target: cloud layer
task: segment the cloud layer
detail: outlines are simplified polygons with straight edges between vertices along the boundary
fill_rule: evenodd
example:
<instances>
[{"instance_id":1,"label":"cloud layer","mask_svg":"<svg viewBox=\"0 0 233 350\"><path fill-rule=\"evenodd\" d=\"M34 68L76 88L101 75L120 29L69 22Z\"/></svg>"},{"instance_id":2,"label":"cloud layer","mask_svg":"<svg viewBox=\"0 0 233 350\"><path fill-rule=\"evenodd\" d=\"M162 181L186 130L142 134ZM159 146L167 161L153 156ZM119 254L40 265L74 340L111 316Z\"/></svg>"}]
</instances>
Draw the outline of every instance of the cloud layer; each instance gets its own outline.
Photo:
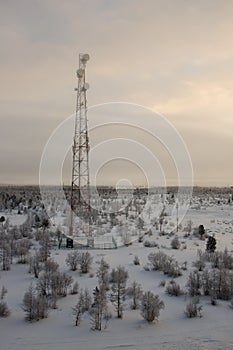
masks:
<instances>
[{"instance_id":1,"label":"cloud layer","mask_svg":"<svg viewBox=\"0 0 233 350\"><path fill-rule=\"evenodd\" d=\"M233 164L230 159L233 142L233 51L232 43L233 27L232 17L233 2L229 0L218 1L214 0L194 1L188 0L147 0L143 1L119 0L72 0L66 1L56 0L9 0L0 4L0 42L1 46L0 67L0 80L1 151L0 160L1 168L0 183L37 183L40 159L45 143L56 126L75 111L75 97L73 89L76 84L75 71L77 67L77 57L79 52L88 52L91 57L87 72L88 79L91 88L88 94L88 104L92 105L112 101L126 101L147 106L165 115L181 134L188 146L194 166L194 180L197 185L233 185ZM107 168L106 174L102 171L102 181L107 182L111 177L111 167ZM64 181L69 182L69 171L65 171L66 176ZM166 176L172 179L173 170ZM113 165L112 174L115 180L115 169ZM124 175L121 170L119 177ZM114 115L108 118L114 120Z\"/></svg>"}]
</instances>

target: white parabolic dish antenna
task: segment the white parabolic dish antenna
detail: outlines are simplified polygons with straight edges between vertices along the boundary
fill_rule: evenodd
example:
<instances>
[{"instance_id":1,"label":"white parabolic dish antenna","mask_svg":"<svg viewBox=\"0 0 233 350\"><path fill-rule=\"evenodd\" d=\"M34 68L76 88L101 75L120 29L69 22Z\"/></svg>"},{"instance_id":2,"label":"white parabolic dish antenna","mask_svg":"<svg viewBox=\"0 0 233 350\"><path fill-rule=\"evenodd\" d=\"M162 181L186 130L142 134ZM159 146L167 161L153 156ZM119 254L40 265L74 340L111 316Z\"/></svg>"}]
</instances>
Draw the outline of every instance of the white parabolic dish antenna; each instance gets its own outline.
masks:
<instances>
[{"instance_id":1,"label":"white parabolic dish antenna","mask_svg":"<svg viewBox=\"0 0 233 350\"><path fill-rule=\"evenodd\" d=\"M77 77L80 78L82 78L84 74L84 70L81 68L79 68L76 73L77 73Z\"/></svg>"},{"instance_id":2,"label":"white parabolic dish antenna","mask_svg":"<svg viewBox=\"0 0 233 350\"><path fill-rule=\"evenodd\" d=\"M89 89L89 84L85 82L83 87L83 91L84 89L85 91Z\"/></svg>"},{"instance_id":3,"label":"white parabolic dish antenna","mask_svg":"<svg viewBox=\"0 0 233 350\"><path fill-rule=\"evenodd\" d=\"M89 54L85 53L87 54L83 54L81 58L82 63L83 62L87 62L90 58Z\"/></svg>"}]
</instances>

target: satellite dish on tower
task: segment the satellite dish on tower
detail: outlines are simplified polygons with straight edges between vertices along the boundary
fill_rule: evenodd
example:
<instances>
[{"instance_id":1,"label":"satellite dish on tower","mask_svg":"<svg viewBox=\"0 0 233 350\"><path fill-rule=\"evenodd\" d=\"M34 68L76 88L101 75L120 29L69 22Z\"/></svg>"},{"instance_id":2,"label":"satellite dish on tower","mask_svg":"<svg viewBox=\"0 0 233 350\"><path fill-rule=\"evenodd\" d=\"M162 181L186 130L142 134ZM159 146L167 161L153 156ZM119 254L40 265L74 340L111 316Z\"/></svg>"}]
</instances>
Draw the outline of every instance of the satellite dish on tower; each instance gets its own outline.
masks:
<instances>
[{"instance_id":1,"label":"satellite dish on tower","mask_svg":"<svg viewBox=\"0 0 233 350\"><path fill-rule=\"evenodd\" d=\"M88 83L85 82L83 86L83 90L85 91L89 89L89 87L90 87Z\"/></svg>"},{"instance_id":2,"label":"satellite dish on tower","mask_svg":"<svg viewBox=\"0 0 233 350\"><path fill-rule=\"evenodd\" d=\"M77 77L80 78L82 78L84 74L84 70L80 68L79 68L76 73L77 73Z\"/></svg>"},{"instance_id":3,"label":"satellite dish on tower","mask_svg":"<svg viewBox=\"0 0 233 350\"><path fill-rule=\"evenodd\" d=\"M90 58L89 54L85 53L87 54L83 54L81 57L81 61L84 63L86 63Z\"/></svg>"}]
</instances>

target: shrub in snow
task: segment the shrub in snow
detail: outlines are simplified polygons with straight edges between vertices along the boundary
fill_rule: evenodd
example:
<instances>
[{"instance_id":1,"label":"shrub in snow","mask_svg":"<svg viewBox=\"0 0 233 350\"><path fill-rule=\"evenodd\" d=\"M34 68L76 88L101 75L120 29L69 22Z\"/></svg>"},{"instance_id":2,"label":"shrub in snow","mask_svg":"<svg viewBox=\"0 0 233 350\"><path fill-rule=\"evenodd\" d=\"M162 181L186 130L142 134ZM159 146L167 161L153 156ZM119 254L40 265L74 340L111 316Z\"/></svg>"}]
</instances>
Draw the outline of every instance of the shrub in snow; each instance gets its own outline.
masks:
<instances>
[{"instance_id":1,"label":"shrub in snow","mask_svg":"<svg viewBox=\"0 0 233 350\"><path fill-rule=\"evenodd\" d=\"M188 265L187 261L184 261L181 266L181 269L185 271L187 270L187 263Z\"/></svg>"},{"instance_id":2,"label":"shrub in snow","mask_svg":"<svg viewBox=\"0 0 233 350\"><path fill-rule=\"evenodd\" d=\"M0 297L1 300L4 300L4 298L8 291L5 287L4 285L1 290Z\"/></svg>"},{"instance_id":3,"label":"shrub in snow","mask_svg":"<svg viewBox=\"0 0 233 350\"><path fill-rule=\"evenodd\" d=\"M145 264L147 265L143 265L145 266L143 267L145 271L150 271L150 267L149 264Z\"/></svg>"},{"instance_id":4,"label":"shrub in snow","mask_svg":"<svg viewBox=\"0 0 233 350\"><path fill-rule=\"evenodd\" d=\"M36 292L32 285L30 285L27 292L24 295L22 308L25 312L25 316L26 320L31 321L37 321L41 319L46 318L48 315L48 303L46 297L39 294L36 294Z\"/></svg>"},{"instance_id":5,"label":"shrub in snow","mask_svg":"<svg viewBox=\"0 0 233 350\"><path fill-rule=\"evenodd\" d=\"M80 252L78 256L78 262L81 274L82 273L88 273L90 270L93 259L90 253L88 252Z\"/></svg>"},{"instance_id":6,"label":"shrub in snow","mask_svg":"<svg viewBox=\"0 0 233 350\"><path fill-rule=\"evenodd\" d=\"M151 248L158 247L158 243L154 241L145 240L143 244L145 248L146 247L150 247Z\"/></svg>"},{"instance_id":7,"label":"shrub in snow","mask_svg":"<svg viewBox=\"0 0 233 350\"><path fill-rule=\"evenodd\" d=\"M159 284L160 287L165 287L166 283L166 281L165 280L161 280Z\"/></svg>"},{"instance_id":8,"label":"shrub in snow","mask_svg":"<svg viewBox=\"0 0 233 350\"><path fill-rule=\"evenodd\" d=\"M230 253L229 255L227 248L222 252L223 251L218 251L213 254L209 254L213 256L211 256L212 267L220 269L228 269L232 270L233 268L233 257Z\"/></svg>"},{"instance_id":9,"label":"shrub in snow","mask_svg":"<svg viewBox=\"0 0 233 350\"><path fill-rule=\"evenodd\" d=\"M174 281L172 281L167 285L166 289L166 293L172 296L179 296L183 294L184 293L181 288L179 284Z\"/></svg>"},{"instance_id":10,"label":"shrub in snow","mask_svg":"<svg viewBox=\"0 0 233 350\"><path fill-rule=\"evenodd\" d=\"M144 319L149 323L155 321L153 320L158 320L160 314L160 310L163 309L164 309L165 306L163 301L161 301L158 295L156 295L149 291L145 292L144 292L142 296L141 307L141 314Z\"/></svg>"},{"instance_id":11,"label":"shrub in snow","mask_svg":"<svg viewBox=\"0 0 233 350\"><path fill-rule=\"evenodd\" d=\"M204 261L200 259L200 260L195 261L193 264L194 267L199 271L203 271L206 265Z\"/></svg>"},{"instance_id":12,"label":"shrub in snow","mask_svg":"<svg viewBox=\"0 0 233 350\"><path fill-rule=\"evenodd\" d=\"M138 256L136 255L135 254L133 262L135 266L136 265L140 265L140 261Z\"/></svg>"},{"instance_id":13,"label":"shrub in snow","mask_svg":"<svg viewBox=\"0 0 233 350\"><path fill-rule=\"evenodd\" d=\"M188 318L201 317L202 317L202 305L199 304L199 298L193 298L186 306L185 313Z\"/></svg>"},{"instance_id":14,"label":"shrub in snow","mask_svg":"<svg viewBox=\"0 0 233 350\"><path fill-rule=\"evenodd\" d=\"M171 242L171 245L172 249L179 249L180 247L180 242L178 238L179 237L174 237Z\"/></svg>"},{"instance_id":15,"label":"shrub in snow","mask_svg":"<svg viewBox=\"0 0 233 350\"><path fill-rule=\"evenodd\" d=\"M170 277L175 278L182 275L181 270L178 263L173 257L169 256L162 252L159 252L155 253L150 253L148 256L149 263L151 267L151 269L157 271L161 271L165 274L166 274Z\"/></svg>"},{"instance_id":16,"label":"shrub in snow","mask_svg":"<svg viewBox=\"0 0 233 350\"><path fill-rule=\"evenodd\" d=\"M24 238L17 240L16 249L16 255L18 258L18 263L24 264L28 263L29 251L32 245L31 241L27 238Z\"/></svg>"},{"instance_id":17,"label":"shrub in snow","mask_svg":"<svg viewBox=\"0 0 233 350\"><path fill-rule=\"evenodd\" d=\"M8 317L10 315L10 311L7 304L4 300L1 300L0 303L0 317Z\"/></svg>"},{"instance_id":18,"label":"shrub in snow","mask_svg":"<svg viewBox=\"0 0 233 350\"><path fill-rule=\"evenodd\" d=\"M227 248L223 251L219 251L211 252L207 251L203 252L200 250L198 250L198 255L200 260L204 261L211 262L213 268L224 269L233 269L233 256L228 252Z\"/></svg>"},{"instance_id":19,"label":"shrub in snow","mask_svg":"<svg viewBox=\"0 0 233 350\"><path fill-rule=\"evenodd\" d=\"M58 269L59 264L50 259L45 262L44 270L41 272L37 281L36 288L39 294L46 297L50 308L56 308L56 304L58 297L65 297L73 281L73 278L65 272L60 272Z\"/></svg>"},{"instance_id":20,"label":"shrub in snow","mask_svg":"<svg viewBox=\"0 0 233 350\"><path fill-rule=\"evenodd\" d=\"M186 286L188 290L189 295L193 297L201 294L200 290L201 286L201 276L199 272L195 270L190 273L188 279Z\"/></svg>"},{"instance_id":21,"label":"shrub in snow","mask_svg":"<svg viewBox=\"0 0 233 350\"><path fill-rule=\"evenodd\" d=\"M74 295L77 294L78 294L79 289L79 285L77 281L71 286L70 294Z\"/></svg>"},{"instance_id":22,"label":"shrub in snow","mask_svg":"<svg viewBox=\"0 0 233 350\"><path fill-rule=\"evenodd\" d=\"M72 271L76 271L78 266L79 260L79 254L78 250L75 250L69 253L68 254L66 259L66 263L70 268Z\"/></svg>"},{"instance_id":23,"label":"shrub in snow","mask_svg":"<svg viewBox=\"0 0 233 350\"><path fill-rule=\"evenodd\" d=\"M7 304L4 300L4 298L8 291L7 290L4 286L3 286L1 290L0 299L0 317L8 317L10 315L10 311Z\"/></svg>"}]
</instances>

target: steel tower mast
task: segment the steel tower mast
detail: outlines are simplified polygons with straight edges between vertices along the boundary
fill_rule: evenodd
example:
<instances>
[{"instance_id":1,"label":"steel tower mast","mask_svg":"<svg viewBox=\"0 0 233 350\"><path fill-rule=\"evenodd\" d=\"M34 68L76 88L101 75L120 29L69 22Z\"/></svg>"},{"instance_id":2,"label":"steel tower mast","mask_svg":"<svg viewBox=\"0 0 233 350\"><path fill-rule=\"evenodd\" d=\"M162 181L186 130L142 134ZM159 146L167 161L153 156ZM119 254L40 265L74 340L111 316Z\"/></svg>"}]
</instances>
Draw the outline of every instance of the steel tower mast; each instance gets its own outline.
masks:
<instances>
[{"instance_id":1,"label":"steel tower mast","mask_svg":"<svg viewBox=\"0 0 233 350\"><path fill-rule=\"evenodd\" d=\"M78 81L77 88L74 89L77 91L76 103L75 126L73 145L73 160L72 171L71 194L71 208L70 227L69 232L70 236L79 236L78 232L75 232L74 221L75 215L78 215L81 219L81 221L86 223L85 233L90 244L92 236L90 226L90 186L89 163L89 143L87 117L87 103L86 92L90 85L85 80L87 62L90 58L88 54L79 54L79 67L76 72Z\"/></svg>"}]
</instances>

